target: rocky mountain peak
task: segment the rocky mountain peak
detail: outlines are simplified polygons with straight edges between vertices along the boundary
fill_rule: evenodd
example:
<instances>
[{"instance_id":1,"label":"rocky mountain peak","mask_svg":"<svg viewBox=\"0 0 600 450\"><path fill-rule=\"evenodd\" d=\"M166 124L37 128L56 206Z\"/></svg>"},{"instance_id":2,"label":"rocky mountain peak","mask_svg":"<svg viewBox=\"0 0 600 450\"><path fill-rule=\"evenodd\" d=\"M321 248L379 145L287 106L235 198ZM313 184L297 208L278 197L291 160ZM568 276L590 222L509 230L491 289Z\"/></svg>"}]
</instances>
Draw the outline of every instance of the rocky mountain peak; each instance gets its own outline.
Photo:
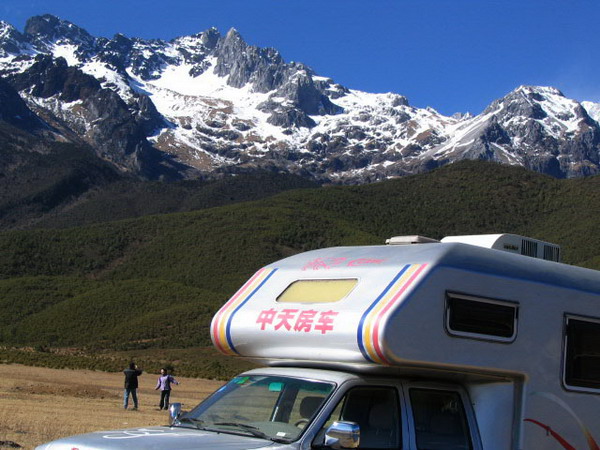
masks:
<instances>
[{"instance_id":1,"label":"rocky mountain peak","mask_svg":"<svg viewBox=\"0 0 600 450\"><path fill-rule=\"evenodd\" d=\"M69 23L62 20L55 16L48 14L40 16L35 16L28 19L25 26L25 34L32 36L41 36L53 39L57 37L61 31L64 31L64 26L60 25Z\"/></svg>"},{"instance_id":2,"label":"rocky mountain peak","mask_svg":"<svg viewBox=\"0 0 600 450\"><path fill-rule=\"evenodd\" d=\"M524 120L542 120L554 116L554 112L557 108L562 110L565 107L572 110L575 107L574 102L568 99L556 88L539 86L520 86L502 98L495 101L483 112L483 116L493 114L499 117L520 117Z\"/></svg>"},{"instance_id":3,"label":"rocky mountain peak","mask_svg":"<svg viewBox=\"0 0 600 450\"><path fill-rule=\"evenodd\" d=\"M557 96L564 97L564 94L558 89L554 87L548 86L538 86L526 85L522 85L513 91L513 92L522 94L528 97L533 99L540 100L544 98L544 96Z\"/></svg>"},{"instance_id":4,"label":"rocky mountain peak","mask_svg":"<svg viewBox=\"0 0 600 450\"><path fill-rule=\"evenodd\" d=\"M77 64L92 56L96 51L96 39L85 30L77 26L70 22L49 14L41 16L36 16L29 19L26 23L24 34L31 45L35 48L36 52L46 53L50 53L63 50L63 54L58 56L68 56L71 64Z\"/></svg>"},{"instance_id":5,"label":"rocky mountain peak","mask_svg":"<svg viewBox=\"0 0 600 450\"><path fill-rule=\"evenodd\" d=\"M557 121L564 123L570 122L574 123L581 120L589 121L589 116L583 106L575 100L567 98L560 90L553 87L537 86L521 86L504 98L505 102L521 105L516 107L516 110L521 111L523 116L536 120Z\"/></svg>"},{"instance_id":6,"label":"rocky mountain peak","mask_svg":"<svg viewBox=\"0 0 600 450\"><path fill-rule=\"evenodd\" d=\"M460 121L464 120L468 120L473 118L473 116L470 112L464 113L460 112L456 112L451 116L452 118Z\"/></svg>"},{"instance_id":7,"label":"rocky mountain peak","mask_svg":"<svg viewBox=\"0 0 600 450\"><path fill-rule=\"evenodd\" d=\"M82 28L68 21L60 19L54 15L47 14L40 16L35 16L27 20L24 32L28 35L36 40L48 42L55 42L59 40L64 40L79 44L89 45L93 45L95 38Z\"/></svg>"},{"instance_id":8,"label":"rocky mountain peak","mask_svg":"<svg viewBox=\"0 0 600 450\"><path fill-rule=\"evenodd\" d=\"M465 142L472 142L468 147L468 156L494 160L505 163L517 164L558 177L571 177L589 175L592 167L597 168L600 154L600 128L597 122L590 117L584 107L578 102L568 98L559 90L553 87L535 86L520 86L502 98L495 101L480 115L464 122L456 129L454 138L443 144L437 152L438 158L442 155L457 157L465 155Z\"/></svg>"},{"instance_id":9,"label":"rocky mountain peak","mask_svg":"<svg viewBox=\"0 0 600 450\"><path fill-rule=\"evenodd\" d=\"M286 76L286 66L280 54L273 49L264 49L248 45L243 39L237 30L231 28L225 38L219 41L214 51L217 61L213 72L222 77L228 76L227 83L232 87L241 88L251 82L254 91L265 93L277 88L285 82Z\"/></svg>"},{"instance_id":10,"label":"rocky mountain peak","mask_svg":"<svg viewBox=\"0 0 600 450\"><path fill-rule=\"evenodd\" d=\"M11 77L11 82L18 90L26 92L34 97L45 98L56 96L61 100L69 103L78 100L82 100L100 89L100 82L95 78L84 73L79 69L69 66L64 58L53 58L47 55L38 55L35 59L35 63L28 69L22 73Z\"/></svg>"},{"instance_id":11,"label":"rocky mountain peak","mask_svg":"<svg viewBox=\"0 0 600 450\"><path fill-rule=\"evenodd\" d=\"M200 41L203 46L210 50L214 49L221 38L221 34L215 27L211 27L211 28L200 34Z\"/></svg>"},{"instance_id":12,"label":"rocky mountain peak","mask_svg":"<svg viewBox=\"0 0 600 450\"><path fill-rule=\"evenodd\" d=\"M18 33L18 32L15 27L8 23L4 21L0 20L0 40L3 40L10 37L13 34Z\"/></svg>"},{"instance_id":13,"label":"rocky mountain peak","mask_svg":"<svg viewBox=\"0 0 600 450\"><path fill-rule=\"evenodd\" d=\"M5 22L0 22L0 57L6 57L10 55L16 55L20 53L28 51L28 47L25 36L22 34L15 28L11 25Z\"/></svg>"},{"instance_id":14,"label":"rocky mountain peak","mask_svg":"<svg viewBox=\"0 0 600 450\"><path fill-rule=\"evenodd\" d=\"M245 42L242 37L238 30L232 27L227 32L224 40L225 44L223 45L231 45L235 42L239 42L245 44Z\"/></svg>"}]
</instances>

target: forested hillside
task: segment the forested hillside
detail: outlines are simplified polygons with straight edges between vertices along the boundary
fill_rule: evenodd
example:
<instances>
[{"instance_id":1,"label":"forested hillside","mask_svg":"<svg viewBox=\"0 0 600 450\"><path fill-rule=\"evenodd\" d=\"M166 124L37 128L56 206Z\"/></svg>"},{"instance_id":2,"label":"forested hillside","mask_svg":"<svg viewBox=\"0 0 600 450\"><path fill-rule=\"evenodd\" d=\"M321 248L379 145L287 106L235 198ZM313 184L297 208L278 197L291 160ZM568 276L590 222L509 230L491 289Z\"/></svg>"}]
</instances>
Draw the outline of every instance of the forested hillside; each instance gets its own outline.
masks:
<instances>
[{"instance_id":1,"label":"forested hillside","mask_svg":"<svg viewBox=\"0 0 600 450\"><path fill-rule=\"evenodd\" d=\"M600 240L596 232L600 207L600 177L571 180L559 180L521 169L487 163L466 161L425 174L371 185L289 190L261 200L209 207L188 212L146 216L79 227L7 231L0 233L0 343L5 346L64 347L101 351L108 349L113 351L169 348L206 347L210 345L208 326L213 313L258 268L285 256L317 247L343 245L380 244L393 235L420 234L439 239L445 235L511 232L557 243L562 246L564 262L600 269Z\"/></svg>"}]
</instances>

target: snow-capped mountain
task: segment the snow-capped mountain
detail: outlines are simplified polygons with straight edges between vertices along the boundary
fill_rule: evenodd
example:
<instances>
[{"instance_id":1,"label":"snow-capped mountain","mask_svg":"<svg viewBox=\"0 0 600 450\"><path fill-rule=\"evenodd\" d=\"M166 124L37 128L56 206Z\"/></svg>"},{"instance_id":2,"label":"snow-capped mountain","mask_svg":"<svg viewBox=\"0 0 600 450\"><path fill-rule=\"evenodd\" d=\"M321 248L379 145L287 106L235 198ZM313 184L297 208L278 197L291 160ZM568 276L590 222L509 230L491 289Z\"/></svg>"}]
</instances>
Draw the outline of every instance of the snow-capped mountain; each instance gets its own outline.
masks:
<instances>
[{"instance_id":1,"label":"snow-capped mountain","mask_svg":"<svg viewBox=\"0 0 600 450\"><path fill-rule=\"evenodd\" d=\"M494 160L513 165L519 165L558 177L566 176L571 177L589 175L598 172L600 141L600 129L597 121L591 115L596 113L599 105L587 102L588 109L576 101L566 98L559 90L549 87L521 86L503 98L495 101L479 116L448 128L449 139L441 145L429 151L426 155L438 161L448 160L452 161L461 158Z\"/></svg>"},{"instance_id":2,"label":"snow-capped mountain","mask_svg":"<svg viewBox=\"0 0 600 450\"><path fill-rule=\"evenodd\" d=\"M302 63L286 62L275 49L249 46L233 28L223 36L214 28L195 35L180 37L169 41L129 38L119 34L111 39L93 37L80 27L50 15L30 18L23 33L0 21L0 73L58 139L81 142L121 170L148 177L192 177L260 168L291 172L326 182L345 183L368 182L422 171L465 158L486 159L519 165L559 177L573 177L598 173L600 144L600 104L570 100L554 88L522 86L495 102L478 116L464 115L445 116L432 109L412 108L405 97L397 94L375 94L351 90L317 74Z\"/></svg>"}]
</instances>

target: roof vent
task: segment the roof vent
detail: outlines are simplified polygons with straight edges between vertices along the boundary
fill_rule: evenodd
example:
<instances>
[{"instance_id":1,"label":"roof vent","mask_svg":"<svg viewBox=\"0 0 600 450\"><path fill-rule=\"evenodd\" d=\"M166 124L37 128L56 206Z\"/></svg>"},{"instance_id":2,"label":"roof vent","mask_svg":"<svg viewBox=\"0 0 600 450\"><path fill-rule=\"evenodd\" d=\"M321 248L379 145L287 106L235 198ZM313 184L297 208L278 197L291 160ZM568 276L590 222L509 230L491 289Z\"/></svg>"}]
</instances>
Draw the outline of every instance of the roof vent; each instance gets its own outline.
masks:
<instances>
[{"instance_id":1,"label":"roof vent","mask_svg":"<svg viewBox=\"0 0 600 450\"><path fill-rule=\"evenodd\" d=\"M442 243L453 242L457 242L493 249L500 250L546 260L560 262L560 248L558 245L526 237L510 234L489 234L485 235L476 235L454 236L444 237L441 241Z\"/></svg>"},{"instance_id":2,"label":"roof vent","mask_svg":"<svg viewBox=\"0 0 600 450\"><path fill-rule=\"evenodd\" d=\"M435 243L439 243L440 241L430 238L418 235L411 235L407 236L396 236L386 240L386 244L391 245L409 245L414 244Z\"/></svg>"}]
</instances>

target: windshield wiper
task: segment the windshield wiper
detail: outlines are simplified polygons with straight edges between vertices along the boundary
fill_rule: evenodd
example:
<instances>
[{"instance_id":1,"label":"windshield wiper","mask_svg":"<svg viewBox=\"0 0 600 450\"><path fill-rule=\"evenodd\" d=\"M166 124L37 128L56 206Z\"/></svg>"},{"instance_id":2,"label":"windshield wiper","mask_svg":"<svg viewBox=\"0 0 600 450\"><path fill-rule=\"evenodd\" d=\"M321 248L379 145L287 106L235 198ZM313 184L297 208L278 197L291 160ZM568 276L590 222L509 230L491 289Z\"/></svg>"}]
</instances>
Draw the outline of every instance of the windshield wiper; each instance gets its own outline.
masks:
<instances>
[{"instance_id":1,"label":"windshield wiper","mask_svg":"<svg viewBox=\"0 0 600 450\"><path fill-rule=\"evenodd\" d=\"M234 422L219 422L211 425L220 426L231 426L241 428L256 437L263 438L263 439L274 440L270 436L261 431L257 427L250 425L242 423Z\"/></svg>"}]
</instances>

